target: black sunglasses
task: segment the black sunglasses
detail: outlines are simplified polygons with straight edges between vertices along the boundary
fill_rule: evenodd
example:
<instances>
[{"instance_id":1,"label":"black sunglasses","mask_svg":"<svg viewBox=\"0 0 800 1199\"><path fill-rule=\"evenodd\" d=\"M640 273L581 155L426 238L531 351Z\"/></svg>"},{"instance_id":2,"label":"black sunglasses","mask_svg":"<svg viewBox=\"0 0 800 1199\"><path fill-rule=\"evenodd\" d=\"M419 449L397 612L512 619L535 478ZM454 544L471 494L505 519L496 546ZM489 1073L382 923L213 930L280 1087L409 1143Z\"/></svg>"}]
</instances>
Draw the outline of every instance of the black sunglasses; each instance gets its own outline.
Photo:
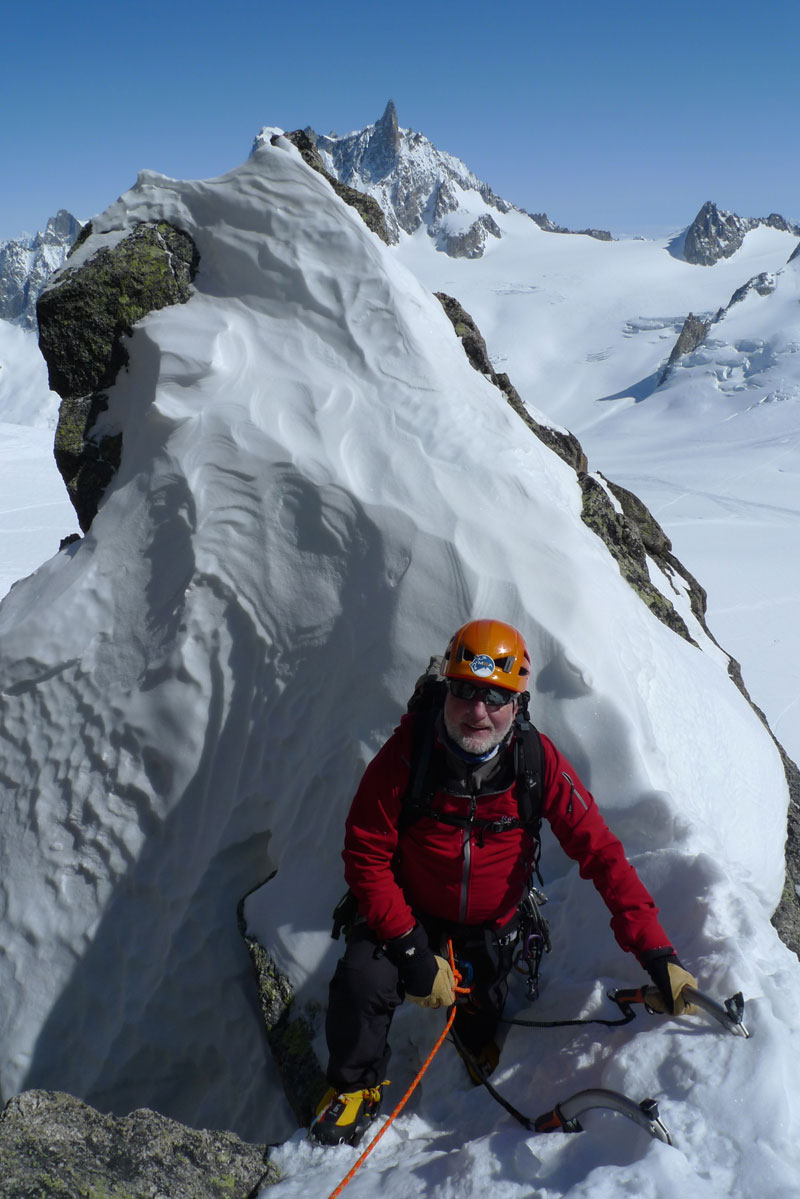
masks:
<instances>
[{"instance_id":1,"label":"black sunglasses","mask_svg":"<svg viewBox=\"0 0 800 1199\"><path fill-rule=\"evenodd\" d=\"M515 693L495 686L482 686L460 679L447 679L447 685L450 692L455 698L464 701L482 700L487 708L498 709L505 706L517 697Z\"/></svg>"}]
</instances>

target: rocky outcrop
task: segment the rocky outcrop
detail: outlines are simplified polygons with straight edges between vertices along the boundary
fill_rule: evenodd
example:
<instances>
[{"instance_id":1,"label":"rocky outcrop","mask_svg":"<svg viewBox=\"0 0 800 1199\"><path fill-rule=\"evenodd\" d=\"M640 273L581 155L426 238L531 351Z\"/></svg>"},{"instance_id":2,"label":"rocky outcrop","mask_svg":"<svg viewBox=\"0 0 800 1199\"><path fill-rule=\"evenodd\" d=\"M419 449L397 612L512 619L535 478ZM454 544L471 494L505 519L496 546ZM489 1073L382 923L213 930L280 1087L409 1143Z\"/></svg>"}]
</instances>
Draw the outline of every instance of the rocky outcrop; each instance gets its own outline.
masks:
<instances>
[{"instance_id":1,"label":"rocky outcrop","mask_svg":"<svg viewBox=\"0 0 800 1199\"><path fill-rule=\"evenodd\" d=\"M102 1114L68 1094L50 1091L29 1091L12 1098L0 1116L0 1193L6 1199L165 1199L169 1196L196 1199L254 1199L261 1188L279 1181L278 1171L267 1162L267 1146L244 1143L232 1133L193 1130L144 1108L122 1118Z\"/></svg>"},{"instance_id":2,"label":"rocky outcrop","mask_svg":"<svg viewBox=\"0 0 800 1199\"><path fill-rule=\"evenodd\" d=\"M679 359L692 352L700 346L704 341L713 321L705 321L691 313L689 313L658 381L658 386L662 385L668 376L671 369Z\"/></svg>"},{"instance_id":3,"label":"rocky outcrop","mask_svg":"<svg viewBox=\"0 0 800 1199\"><path fill-rule=\"evenodd\" d=\"M561 457L578 473L587 470L586 457L576 437L567 431L540 424L529 414L507 374L495 372L490 360L485 341L472 317L455 298L444 293L435 293L460 340L471 365L504 393L509 404L536 436Z\"/></svg>"},{"instance_id":4,"label":"rocky outcrop","mask_svg":"<svg viewBox=\"0 0 800 1199\"><path fill-rule=\"evenodd\" d=\"M744 218L720 209L711 201L707 201L701 208L694 220L686 231L683 247L683 257L687 262L697 265L712 265L716 262L732 256L741 246L747 232L761 225L800 235L800 227L786 220L777 213L764 218Z\"/></svg>"},{"instance_id":5,"label":"rocky outcrop","mask_svg":"<svg viewBox=\"0 0 800 1199\"><path fill-rule=\"evenodd\" d=\"M702 207L687 231L684 244L684 257L687 262L698 265L712 265L721 259L730 257L741 247L746 233L750 227L749 223L735 214L720 210L709 200Z\"/></svg>"},{"instance_id":6,"label":"rocky outcrop","mask_svg":"<svg viewBox=\"0 0 800 1199\"><path fill-rule=\"evenodd\" d=\"M451 257L473 259L479 258L483 255L488 235L500 239L501 231L492 217L488 213L483 215L471 224L466 231L455 233L441 233L438 240L439 247Z\"/></svg>"},{"instance_id":7,"label":"rocky outcrop","mask_svg":"<svg viewBox=\"0 0 800 1199\"><path fill-rule=\"evenodd\" d=\"M323 175L340 198L357 211L368 228L373 232L386 244L393 244L382 209L374 198L342 183L326 169L314 143L304 130L296 130L285 135L290 142L295 145L306 163L319 173Z\"/></svg>"},{"instance_id":8,"label":"rocky outcrop","mask_svg":"<svg viewBox=\"0 0 800 1199\"><path fill-rule=\"evenodd\" d=\"M582 519L604 542L617 563L620 573L658 619L691 644L696 644L683 620L667 597L652 583L647 563L647 553L641 524L624 510L618 511L609 494L611 487L601 476L584 474L579 477L583 498ZM632 497L647 515L646 524L657 528L662 538L669 544L668 540L649 512L637 497Z\"/></svg>"},{"instance_id":9,"label":"rocky outcrop","mask_svg":"<svg viewBox=\"0 0 800 1199\"><path fill-rule=\"evenodd\" d=\"M81 223L67 211L62 209L48 221L46 230L31 239L18 239L0 243L0 318L30 329L36 328L36 302L50 275L63 264L81 229Z\"/></svg>"},{"instance_id":10,"label":"rocky outcrop","mask_svg":"<svg viewBox=\"0 0 800 1199\"><path fill-rule=\"evenodd\" d=\"M259 1004L269 1046L288 1102L300 1127L308 1127L328 1084L313 1047L317 1019L322 1013L314 1009L299 1010L291 983L267 950L248 930L244 914L246 895L239 903L237 913L238 927L249 952L258 991Z\"/></svg>"},{"instance_id":11,"label":"rocky outcrop","mask_svg":"<svg viewBox=\"0 0 800 1199\"><path fill-rule=\"evenodd\" d=\"M589 474L586 456L578 440L572 433L543 425L532 418L506 374L498 375L491 366L485 341L472 318L456 299L443 293L436 293L463 346L471 365L504 392L508 402L533 433L575 470L582 493L582 519L604 542L617 563L620 573L659 619L683 638L696 645L684 621L666 595L652 583L648 566L648 557L656 563L669 580L679 579L682 586L672 583L676 596L682 591L689 595L692 610L705 630L706 592L672 553L671 542L639 497L597 475Z\"/></svg>"},{"instance_id":12,"label":"rocky outcrop","mask_svg":"<svg viewBox=\"0 0 800 1199\"><path fill-rule=\"evenodd\" d=\"M585 235L601 241L613 241L610 231L592 228L587 228L579 230L572 230L566 227L557 225L544 213L526 213L543 231L561 234L578 235Z\"/></svg>"},{"instance_id":13,"label":"rocky outcrop","mask_svg":"<svg viewBox=\"0 0 800 1199\"><path fill-rule=\"evenodd\" d=\"M787 265L792 262L800 258L800 241L787 261Z\"/></svg>"},{"instance_id":14,"label":"rocky outcrop","mask_svg":"<svg viewBox=\"0 0 800 1199\"><path fill-rule=\"evenodd\" d=\"M129 359L123 338L132 333L134 323L151 311L188 300L200 257L190 237L167 223L141 224L111 249L98 240L97 252L59 271L44 290L38 302L39 346L48 366L50 387L62 397L54 448L55 458L84 533L90 526L103 493L119 465L122 446L120 432L96 432L97 417L108 408L108 390Z\"/></svg>"},{"instance_id":15,"label":"rocky outcrop","mask_svg":"<svg viewBox=\"0 0 800 1199\"><path fill-rule=\"evenodd\" d=\"M776 275L771 272L764 272L754 277L734 292L727 306L726 311L736 304L744 300L747 295L754 291L762 297L771 294L775 291L777 284Z\"/></svg>"},{"instance_id":16,"label":"rocky outcrop","mask_svg":"<svg viewBox=\"0 0 800 1199\"><path fill-rule=\"evenodd\" d=\"M781 754L789 788L790 798L787 821L786 862L786 875L781 899L772 918L772 923L784 943L800 958L800 773L797 766L787 755L780 744L775 742Z\"/></svg>"}]
</instances>

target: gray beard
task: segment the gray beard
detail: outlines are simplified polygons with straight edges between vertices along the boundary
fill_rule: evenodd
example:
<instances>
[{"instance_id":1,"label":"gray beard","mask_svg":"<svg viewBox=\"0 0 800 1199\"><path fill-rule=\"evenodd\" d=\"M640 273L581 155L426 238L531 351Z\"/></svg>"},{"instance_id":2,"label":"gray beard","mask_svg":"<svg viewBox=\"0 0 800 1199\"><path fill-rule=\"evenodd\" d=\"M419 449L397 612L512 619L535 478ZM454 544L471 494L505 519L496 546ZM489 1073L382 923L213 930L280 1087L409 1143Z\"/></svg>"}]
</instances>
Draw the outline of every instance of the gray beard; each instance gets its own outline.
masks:
<instances>
[{"instance_id":1,"label":"gray beard","mask_svg":"<svg viewBox=\"0 0 800 1199\"><path fill-rule=\"evenodd\" d=\"M444 725L447 733L453 742L466 752L475 755L485 755L498 746L506 735L508 731L500 733L493 729L471 735L463 735L458 726L453 724L444 713Z\"/></svg>"}]
</instances>

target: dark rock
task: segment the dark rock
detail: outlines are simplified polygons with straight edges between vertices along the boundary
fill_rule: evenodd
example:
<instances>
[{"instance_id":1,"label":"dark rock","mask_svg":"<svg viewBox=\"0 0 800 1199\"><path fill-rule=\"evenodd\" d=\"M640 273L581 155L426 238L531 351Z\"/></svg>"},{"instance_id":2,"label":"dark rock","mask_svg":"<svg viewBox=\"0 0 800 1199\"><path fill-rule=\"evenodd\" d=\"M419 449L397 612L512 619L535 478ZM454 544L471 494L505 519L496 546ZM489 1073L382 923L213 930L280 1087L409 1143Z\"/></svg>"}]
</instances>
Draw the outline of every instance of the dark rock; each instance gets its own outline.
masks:
<instances>
[{"instance_id":1,"label":"dark rock","mask_svg":"<svg viewBox=\"0 0 800 1199\"><path fill-rule=\"evenodd\" d=\"M800 258L800 243L799 241L797 245L787 261L787 264L799 258Z\"/></svg>"},{"instance_id":2,"label":"dark rock","mask_svg":"<svg viewBox=\"0 0 800 1199\"><path fill-rule=\"evenodd\" d=\"M687 262L698 265L712 265L721 259L730 257L741 247L746 233L752 226L751 221L740 218L735 214L719 210L713 202L707 201L702 207L686 232L683 255Z\"/></svg>"},{"instance_id":3,"label":"dark rock","mask_svg":"<svg viewBox=\"0 0 800 1199\"><path fill-rule=\"evenodd\" d=\"M374 180L383 178L394 169L401 144L397 111L394 101L390 99L382 116L374 125L374 135L370 140L362 164L368 176Z\"/></svg>"},{"instance_id":4,"label":"dark rock","mask_svg":"<svg viewBox=\"0 0 800 1199\"><path fill-rule=\"evenodd\" d=\"M546 213L533 214L525 212L543 231L561 234L580 235L588 236L600 241L613 241L610 231L591 228L587 228L580 230L573 230L556 224L550 220Z\"/></svg>"},{"instance_id":5,"label":"dark rock","mask_svg":"<svg viewBox=\"0 0 800 1199\"><path fill-rule=\"evenodd\" d=\"M685 623L669 600L651 581L646 558L647 551L642 531L654 542L669 541L643 503L629 491L624 493L629 501L635 501L635 512L642 513L641 522L624 511L618 513L606 489L605 480L585 473L579 477L583 498L582 519L604 542L617 563L620 573L658 619L693 645L697 644L690 635ZM617 488L621 494L625 489Z\"/></svg>"},{"instance_id":6,"label":"dark rock","mask_svg":"<svg viewBox=\"0 0 800 1199\"><path fill-rule=\"evenodd\" d=\"M58 272L42 293L38 303L39 345L48 366L50 385L62 398L54 449L55 457L83 531L88 531L104 492L120 463L121 434L112 432L99 436L93 431L99 415L109 407L107 391L129 359L122 337L132 333L134 323L153 310L188 301L199 262L198 251L189 235L163 222L140 224L113 248L102 247L81 266L67 265Z\"/></svg>"},{"instance_id":7,"label":"dark rock","mask_svg":"<svg viewBox=\"0 0 800 1199\"><path fill-rule=\"evenodd\" d=\"M527 411L521 398L507 375L496 373L490 361L486 344L474 320L458 301L445 293L435 293L460 340L471 365L493 383L504 393L509 404L532 432L577 471L585 471L587 466L586 457L576 437L571 433L541 425Z\"/></svg>"},{"instance_id":8,"label":"dark rock","mask_svg":"<svg viewBox=\"0 0 800 1199\"><path fill-rule=\"evenodd\" d=\"M238 905L237 918L239 930L246 944L255 973L260 1006L270 1050L278 1070L287 1100L300 1127L308 1127L328 1085L313 1047L315 1026L322 1013L309 1005L304 1011L299 1011L290 980L283 974L266 948L248 931L244 914L245 895Z\"/></svg>"},{"instance_id":9,"label":"dark rock","mask_svg":"<svg viewBox=\"0 0 800 1199\"><path fill-rule=\"evenodd\" d=\"M247 1144L231 1133L193 1130L145 1108L122 1118L102 1114L64 1092L29 1091L12 1098L0 1116L0 1192L4 1199L199 1199L254 1199L260 1188L280 1181L278 1171L266 1161L267 1146Z\"/></svg>"},{"instance_id":10,"label":"dark rock","mask_svg":"<svg viewBox=\"0 0 800 1199\"><path fill-rule=\"evenodd\" d=\"M777 285L775 275L770 272L763 272L750 280L734 292L727 306L726 311L736 304L742 301L751 291L755 291L762 296L766 296L774 292Z\"/></svg>"},{"instance_id":11,"label":"dark rock","mask_svg":"<svg viewBox=\"0 0 800 1199\"><path fill-rule=\"evenodd\" d=\"M501 231L492 217L488 214L484 214L471 224L467 230L457 234L439 234L439 241L442 249L451 257L473 259L481 257L486 243L487 234L497 238L501 238Z\"/></svg>"},{"instance_id":12,"label":"dark rock","mask_svg":"<svg viewBox=\"0 0 800 1199\"><path fill-rule=\"evenodd\" d=\"M648 554L669 578L677 596L679 589L672 580L678 575L689 597L693 612L705 631L706 592L673 554L670 540L642 501L624 488L588 474L586 457L578 440L571 432L548 428L531 417L506 374L498 375L491 366L485 341L472 318L456 299L443 293L435 293L449 318L472 366L502 390L511 406L532 432L576 471L582 494L582 519L604 542L614 558L622 575L656 616L672 630L691 643L695 644L684 621L668 598L651 581L647 561ZM623 510L618 513L609 491Z\"/></svg>"},{"instance_id":13,"label":"dark rock","mask_svg":"<svg viewBox=\"0 0 800 1199\"><path fill-rule=\"evenodd\" d=\"M786 220L779 214L774 213L765 218L742 218L733 213L722 211L712 202L708 201L703 206L686 232L683 244L683 256L686 261L698 265L712 265L719 260L732 256L741 246L747 232L761 225L800 235L800 226Z\"/></svg>"},{"instance_id":14,"label":"dark rock","mask_svg":"<svg viewBox=\"0 0 800 1199\"><path fill-rule=\"evenodd\" d=\"M729 676L759 718L775 744L781 758L789 794L785 856L786 870L782 894L771 921L783 943L800 959L800 772L796 763L790 758L770 727L765 714L752 699L744 682L739 661L729 657L728 672Z\"/></svg>"},{"instance_id":15,"label":"dark rock","mask_svg":"<svg viewBox=\"0 0 800 1199\"><path fill-rule=\"evenodd\" d=\"M788 221L779 214L775 213L771 213L768 217L757 220L757 223L782 231L796 233L800 232L800 227L795 223Z\"/></svg>"},{"instance_id":16,"label":"dark rock","mask_svg":"<svg viewBox=\"0 0 800 1199\"><path fill-rule=\"evenodd\" d=\"M707 322L689 312L681 331L671 352L667 363L659 379L658 385L664 384L672 366L682 357L694 351L705 339L712 322Z\"/></svg>"},{"instance_id":17,"label":"dark rock","mask_svg":"<svg viewBox=\"0 0 800 1199\"><path fill-rule=\"evenodd\" d=\"M393 244L382 209L374 198L342 183L334 176L327 171L314 142L306 130L296 130L285 135L289 141L296 146L305 162L324 177L343 201L355 209L369 229L388 245Z\"/></svg>"},{"instance_id":18,"label":"dark rock","mask_svg":"<svg viewBox=\"0 0 800 1199\"><path fill-rule=\"evenodd\" d=\"M786 863L786 877L781 899L772 918L772 922L783 942L800 958L800 773L797 766L787 755L780 744L776 742L783 761L790 797L787 820Z\"/></svg>"}]
</instances>

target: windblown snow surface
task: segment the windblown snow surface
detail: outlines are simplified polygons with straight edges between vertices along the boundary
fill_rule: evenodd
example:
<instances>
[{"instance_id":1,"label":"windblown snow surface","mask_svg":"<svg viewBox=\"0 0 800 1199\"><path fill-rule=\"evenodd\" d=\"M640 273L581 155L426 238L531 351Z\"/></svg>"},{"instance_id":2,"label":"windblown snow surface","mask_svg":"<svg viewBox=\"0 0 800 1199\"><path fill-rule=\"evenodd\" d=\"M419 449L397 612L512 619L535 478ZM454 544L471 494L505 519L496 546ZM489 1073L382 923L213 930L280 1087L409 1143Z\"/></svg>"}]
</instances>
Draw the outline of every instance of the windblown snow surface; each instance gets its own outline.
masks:
<instances>
[{"instance_id":1,"label":"windblown snow surface","mask_svg":"<svg viewBox=\"0 0 800 1199\"><path fill-rule=\"evenodd\" d=\"M513 1197L724 1196L782 1199L800 1194L800 1086L797 1082L799 965L768 923L781 891L787 794L779 754L726 673L726 658L691 621L698 649L659 624L623 580L603 544L580 520L581 498L574 472L533 437L490 383L473 370L437 302L281 138L222 179L182 183L149 173L97 221L85 255L143 219L169 219L195 237L202 261L190 302L146 317L130 338L130 367L112 391L107 421L124 429L123 463L87 536L12 588L0 607L3 952L0 961L3 1098L31 1085L65 1089L116 1112L147 1105L196 1125L233 1128L251 1141L289 1138L273 1155L286 1177L269 1195L328 1195L356 1158L353 1150L315 1148L293 1129L260 1029L247 953L236 929L236 903L248 891L247 921L293 979L300 1004L323 1004L338 948L328 937L331 908L342 892L340 850L345 813L363 767L395 725L419 671L463 619L490 614L521 626L533 651L535 720L574 762L661 908L663 922L702 989L720 999L743 990L751 1039L732 1038L703 1016L673 1020L642 1016L625 1029L510 1030L495 1082L515 1104L533 1117L580 1088L603 1086L657 1099L676 1144L667 1147L614 1113L589 1115L582 1135L531 1136L466 1079L451 1046L445 1045L410 1103L348 1189L348 1195ZM612 1014L605 989L642 982L641 968L615 945L601 901L547 835L543 857L553 943L540 1000L532 1008L515 985L508 1010L539 1019ZM390 1097L398 1096L441 1030L443 1014L402 1009L394 1025Z\"/></svg>"}]
</instances>

